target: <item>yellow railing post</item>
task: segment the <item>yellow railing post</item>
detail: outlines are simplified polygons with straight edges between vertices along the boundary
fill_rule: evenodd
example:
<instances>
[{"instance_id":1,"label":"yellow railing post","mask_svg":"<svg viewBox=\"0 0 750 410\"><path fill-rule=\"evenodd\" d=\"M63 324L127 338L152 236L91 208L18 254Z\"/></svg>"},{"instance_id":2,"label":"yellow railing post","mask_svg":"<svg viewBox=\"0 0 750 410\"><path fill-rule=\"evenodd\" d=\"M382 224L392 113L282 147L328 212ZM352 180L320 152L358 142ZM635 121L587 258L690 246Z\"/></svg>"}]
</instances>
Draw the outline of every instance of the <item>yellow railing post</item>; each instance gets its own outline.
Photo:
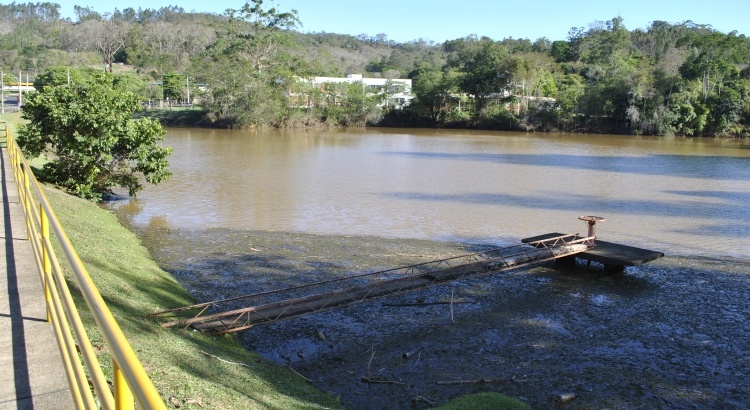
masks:
<instances>
[{"instance_id":1,"label":"yellow railing post","mask_svg":"<svg viewBox=\"0 0 750 410\"><path fill-rule=\"evenodd\" d=\"M31 224L30 212L31 212L29 193L30 193L29 186L29 179L28 170L24 167L22 170L22 184L23 184L22 188L23 194L21 199L24 210L26 222L27 232L27 240L30 240Z\"/></svg>"},{"instance_id":2,"label":"yellow railing post","mask_svg":"<svg viewBox=\"0 0 750 410\"><path fill-rule=\"evenodd\" d=\"M8 151L18 189L19 201L23 208L27 227L27 236L31 243L44 288L47 305L47 319L53 326L73 398L77 408L134 409L137 401L139 409L165 409L165 404L144 369L92 280L56 216L41 186L32 173L28 164L10 132L6 129ZM72 298L58 257L51 244L51 230L70 266L72 279L78 287L113 359L113 375L114 393L109 387L80 317L79 311ZM37 213L36 197L39 201L39 212ZM84 372L83 364L89 373L88 377Z\"/></svg>"},{"instance_id":3,"label":"yellow railing post","mask_svg":"<svg viewBox=\"0 0 750 410\"><path fill-rule=\"evenodd\" d=\"M49 225L48 218L44 209L43 205L40 204L39 209L41 233L41 245L43 264L43 284L47 309L47 321L51 321L51 305L52 301L51 299L49 279L51 276L51 263L49 255L49 250L45 244L48 243L49 235Z\"/></svg>"},{"instance_id":4,"label":"yellow railing post","mask_svg":"<svg viewBox=\"0 0 750 410\"><path fill-rule=\"evenodd\" d=\"M134 410L134 397L127 384L124 376L115 360L113 360L113 377L115 405L117 410Z\"/></svg>"}]
</instances>

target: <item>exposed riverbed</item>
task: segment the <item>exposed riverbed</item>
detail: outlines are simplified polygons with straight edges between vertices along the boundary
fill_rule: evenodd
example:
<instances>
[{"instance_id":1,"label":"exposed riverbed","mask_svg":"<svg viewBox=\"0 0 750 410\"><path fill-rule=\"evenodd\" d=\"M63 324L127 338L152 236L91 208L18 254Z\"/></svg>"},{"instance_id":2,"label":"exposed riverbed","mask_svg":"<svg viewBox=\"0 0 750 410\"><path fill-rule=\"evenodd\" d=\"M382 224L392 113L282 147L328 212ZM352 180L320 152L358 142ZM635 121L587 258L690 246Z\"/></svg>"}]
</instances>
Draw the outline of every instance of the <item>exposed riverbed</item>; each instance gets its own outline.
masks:
<instances>
[{"instance_id":1,"label":"exposed riverbed","mask_svg":"<svg viewBox=\"0 0 750 410\"><path fill-rule=\"evenodd\" d=\"M558 271L552 264L461 281L399 296L250 329L239 335L245 346L280 364L288 365L312 380L316 387L338 397L350 409L394 409L425 408L471 392L494 391L519 397L534 408L644 408L748 408L750 400L750 282L750 262L743 259L669 256L641 267L630 268L623 274L606 274L582 265ZM350 274L379 270L477 251L481 246L447 242L356 236L338 236L227 229L177 230L152 226L140 236L159 263L202 302ZM572 394L575 399L561 403L559 397ZM388 383L367 384L363 377Z\"/></svg>"}]
</instances>

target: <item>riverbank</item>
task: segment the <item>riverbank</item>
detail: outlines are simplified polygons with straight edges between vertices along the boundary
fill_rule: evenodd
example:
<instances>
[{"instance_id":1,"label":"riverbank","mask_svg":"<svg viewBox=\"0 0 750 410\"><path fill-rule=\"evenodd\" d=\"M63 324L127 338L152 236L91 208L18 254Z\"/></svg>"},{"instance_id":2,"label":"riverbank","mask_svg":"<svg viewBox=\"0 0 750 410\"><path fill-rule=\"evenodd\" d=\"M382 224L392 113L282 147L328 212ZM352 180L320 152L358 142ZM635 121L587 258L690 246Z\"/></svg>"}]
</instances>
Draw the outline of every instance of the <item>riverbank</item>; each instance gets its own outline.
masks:
<instances>
[{"instance_id":1,"label":"riverbank","mask_svg":"<svg viewBox=\"0 0 750 410\"><path fill-rule=\"evenodd\" d=\"M193 303L193 297L167 273L160 269L136 236L121 225L115 216L91 202L79 199L53 188L45 187L45 192L89 273L158 390L170 408L193 409L205 408L220 409L252 409L283 408L302 409L341 408L338 400L317 390L290 370L269 362L243 348L235 337L211 337L194 332L163 329L147 315L152 312ZM111 379L111 359L94 322L86 309L81 309L81 316L107 376ZM19 113L0 114L0 121L5 121L13 133L21 120ZM77 292L72 292L77 306L86 307L85 302Z\"/></svg>"},{"instance_id":2,"label":"riverbank","mask_svg":"<svg viewBox=\"0 0 750 410\"><path fill-rule=\"evenodd\" d=\"M204 110L194 107L174 107L170 108L158 108L146 109L136 113L134 117L139 118L147 117L159 121L163 126L178 127L198 127L205 126L205 119L206 113Z\"/></svg>"},{"instance_id":3,"label":"riverbank","mask_svg":"<svg viewBox=\"0 0 750 410\"><path fill-rule=\"evenodd\" d=\"M46 193L66 231L106 302L168 406L173 408L250 409L282 408L299 409L342 408L334 397L320 392L290 370L272 363L243 348L236 338L231 336L219 337L209 336L187 330L164 329L148 317L149 313L192 303L194 299L167 273L160 269L134 234L120 225L115 216L93 203L76 198L54 189L46 189ZM101 338L88 312L84 310L81 315L102 363L106 368L111 361ZM81 298L77 296L76 305L86 306Z\"/></svg>"},{"instance_id":4,"label":"riverbank","mask_svg":"<svg viewBox=\"0 0 750 410\"><path fill-rule=\"evenodd\" d=\"M95 283L169 408L255 409L278 408L288 409L341 408L340 400L314 389L294 370L276 365L243 348L235 336L213 337L190 331L165 330L146 316L154 311L193 303L194 299L170 275L159 268L134 235L120 224L114 216L92 203L73 197L53 188L45 187L46 193ZM515 399L496 394L469 395L449 404L444 410L483 408L524 410L529 407ZM107 376L111 378L110 357L95 324L84 308L81 315ZM20 113L0 114L0 118L14 133L20 120ZM74 292L77 306L86 306L80 295Z\"/></svg>"},{"instance_id":5,"label":"riverbank","mask_svg":"<svg viewBox=\"0 0 750 410\"><path fill-rule=\"evenodd\" d=\"M318 388L340 398L344 407L357 409L424 408L475 392L498 392L520 398L534 408L744 408L750 405L750 382L743 375L750 373L750 261L731 258L667 257L615 276L581 265L561 271L551 265L457 282L396 297L250 329L240 336L244 346L277 363L294 367ZM157 260L201 301L228 297L352 273L370 271L460 254L479 248L473 244L358 236L327 236L293 233L212 229L197 231L151 229L142 239ZM391 381L377 384L365 383L365 378Z\"/></svg>"},{"instance_id":6,"label":"riverbank","mask_svg":"<svg viewBox=\"0 0 750 410\"><path fill-rule=\"evenodd\" d=\"M160 269L136 236L121 225L113 215L90 202L73 197L55 189L47 188L46 194L103 297L169 408L254 409L342 409L341 398L318 390L287 364L272 362L244 348L235 335L216 337L188 330L165 329L147 317L149 313L194 303L193 297L166 272ZM446 410L484 408L516 410L529 409L521 401L501 395L480 394L463 397L454 404L447 404ZM107 367L111 360L94 323L87 311L82 311L81 315L101 361ZM85 304L78 294L74 294L78 307ZM106 367L105 374L111 377L111 369Z\"/></svg>"}]
</instances>

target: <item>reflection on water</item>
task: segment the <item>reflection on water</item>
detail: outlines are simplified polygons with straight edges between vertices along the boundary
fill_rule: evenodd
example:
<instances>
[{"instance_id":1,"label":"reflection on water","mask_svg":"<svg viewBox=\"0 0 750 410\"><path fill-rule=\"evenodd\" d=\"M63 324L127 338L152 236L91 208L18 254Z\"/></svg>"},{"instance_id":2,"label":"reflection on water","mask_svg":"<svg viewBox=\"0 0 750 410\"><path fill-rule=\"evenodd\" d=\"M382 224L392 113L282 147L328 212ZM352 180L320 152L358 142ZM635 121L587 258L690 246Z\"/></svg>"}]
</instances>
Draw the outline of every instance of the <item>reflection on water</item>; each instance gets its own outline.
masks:
<instances>
[{"instance_id":1,"label":"reflection on water","mask_svg":"<svg viewBox=\"0 0 750 410\"><path fill-rule=\"evenodd\" d=\"M502 244L516 243L520 238L553 231L585 233L585 225L576 218L580 215L598 215L608 218L598 229L599 238L660 250L672 254L691 254L748 256L750 248L750 142L705 139L644 138L630 136L531 134L441 130L383 129L304 131L238 131L191 129L169 129L165 143L175 148L170 161L173 178L157 186L149 186L134 200L112 203L111 207L138 229L227 227L249 229L469 241Z\"/></svg>"}]
</instances>

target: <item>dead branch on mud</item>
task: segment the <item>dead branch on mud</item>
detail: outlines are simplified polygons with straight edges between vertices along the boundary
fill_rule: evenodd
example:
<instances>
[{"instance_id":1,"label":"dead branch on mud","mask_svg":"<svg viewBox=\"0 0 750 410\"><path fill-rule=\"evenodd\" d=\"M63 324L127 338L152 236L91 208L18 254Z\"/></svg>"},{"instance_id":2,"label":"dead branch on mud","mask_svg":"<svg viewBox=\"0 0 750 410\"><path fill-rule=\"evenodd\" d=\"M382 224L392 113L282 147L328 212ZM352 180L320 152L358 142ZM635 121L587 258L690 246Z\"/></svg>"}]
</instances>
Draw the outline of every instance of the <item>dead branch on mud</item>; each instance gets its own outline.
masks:
<instances>
[{"instance_id":1,"label":"dead branch on mud","mask_svg":"<svg viewBox=\"0 0 750 410\"><path fill-rule=\"evenodd\" d=\"M390 307L413 307L428 306L437 305L464 304L473 303L472 301L464 300L454 300L453 302L449 301L424 302L404 303L383 304L383 306Z\"/></svg>"},{"instance_id":2,"label":"dead branch on mud","mask_svg":"<svg viewBox=\"0 0 750 410\"><path fill-rule=\"evenodd\" d=\"M514 378L484 378L472 380L464 380L442 381L436 381L435 383L438 385L445 385L468 384L500 384L510 382L522 383L529 381L526 379L518 379Z\"/></svg>"},{"instance_id":3,"label":"dead branch on mud","mask_svg":"<svg viewBox=\"0 0 750 410\"><path fill-rule=\"evenodd\" d=\"M406 383L400 381L378 378L370 378L362 375L361 380L362 382L370 384L390 384L401 385L406 386Z\"/></svg>"},{"instance_id":4,"label":"dead branch on mud","mask_svg":"<svg viewBox=\"0 0 750 410\"><path fill-rule=\"evenodd\" d=\"M235 365L242 366L249 368L250 368L254 367L243 363L235 362L223 359L217 356L208 353L204 351L199 352L207 356L222 362Z\"/></svg>"},{"instance_id":5,"label":"dead branch on mud","mask_svg":"<svg viewBox=\"0 0 750 410\"><path fill-rule=\"evenodd\" d=\"M293 368L289 365L286 366L286 367L298 376L309 383L312 383L312 380L306 377Z\"/></svg>"}]
</instances>

